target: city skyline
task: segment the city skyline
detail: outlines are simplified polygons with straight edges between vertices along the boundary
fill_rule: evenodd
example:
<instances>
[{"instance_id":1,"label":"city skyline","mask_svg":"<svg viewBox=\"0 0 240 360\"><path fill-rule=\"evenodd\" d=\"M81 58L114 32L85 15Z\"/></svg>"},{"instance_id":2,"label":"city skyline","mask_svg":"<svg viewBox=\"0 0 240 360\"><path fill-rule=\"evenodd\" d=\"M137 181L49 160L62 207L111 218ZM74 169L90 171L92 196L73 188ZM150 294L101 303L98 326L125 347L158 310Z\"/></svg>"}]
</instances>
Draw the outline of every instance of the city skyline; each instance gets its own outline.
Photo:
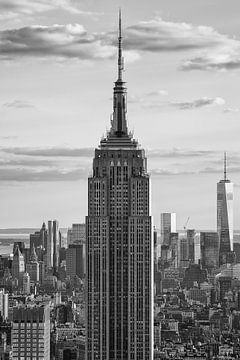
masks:
<instances>
[{"instance_id":1,"label":"city skyline","mask_svg":"<svg viewBox=\"0 0 240 360\"><path fill-rule=\"evenodd\" d=\"M14 0L10 0L7 6L4 2L0 4L1 16L0 41L2 45L0 74L2 81L2 91L0 101L1 151L0 173L1 183L0 193L3 203L1 227L37 226L42 219L57 218L62 227L75 222L82 222L87 212L87 180L93 155L93 145L98 143L99 135L105 127L109 128L110 107L109 86L114 78L115 36L117 7L109 1L103 1L101 6L93 1L78 4L66 0L59 5L41 0L33 5L24 0L19 7ZM238 82L239 26L237 16L240 5L231 0L227 5L222 1L192 5L189 0L182 1L181 6L173 1L152 1L136 11L136 2L118 1L124 14L123 31L127 69L125 76L129 89L128 104L129 126L137 135L146 151L152 182L152 211L155 225L160 226L160 212L177 212L177 228L181 229L190 215L189 228L216 229L216 184L221 177L223 152L227 150L229 161L229 175L235 184L234 229L238 228L240 198L239 189L239 150L238 139L239 125ZM88 46L82 46L83 40L88 41ZM218 10L218 17L214 12L214 5ZM144 47L139 40L144 39Z\"/></svg>"}]
</instances>

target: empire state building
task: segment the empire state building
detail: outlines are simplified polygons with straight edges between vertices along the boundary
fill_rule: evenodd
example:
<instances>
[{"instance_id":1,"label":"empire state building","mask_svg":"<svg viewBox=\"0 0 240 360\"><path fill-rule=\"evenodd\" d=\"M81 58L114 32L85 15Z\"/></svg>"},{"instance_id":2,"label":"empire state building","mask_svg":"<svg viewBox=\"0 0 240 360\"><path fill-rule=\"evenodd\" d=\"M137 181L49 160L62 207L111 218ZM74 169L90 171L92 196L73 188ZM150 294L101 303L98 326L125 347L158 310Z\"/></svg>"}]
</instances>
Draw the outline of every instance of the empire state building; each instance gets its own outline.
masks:
<instances>
[{"instance_id":1,"label":"empire state building","mask_svg":"<svg viewBox=\"0 0 240 360\"><path fill-rule=\"evenodd\" d=\"M118 58L118 77L114 87L113 102L113 113L110 130L95 151L92 176L88 180L88 214L86 218L87 230L87 263L86 286L87 293L86 314L86 360L152 360L153 356L153 263L152 222L150 214L150 199L149 178L145 153L129 132L127 125L127 93L124 81L122 77L123 67L121 25L121 13L119 19Z\"/></svg>"}]
</instances>

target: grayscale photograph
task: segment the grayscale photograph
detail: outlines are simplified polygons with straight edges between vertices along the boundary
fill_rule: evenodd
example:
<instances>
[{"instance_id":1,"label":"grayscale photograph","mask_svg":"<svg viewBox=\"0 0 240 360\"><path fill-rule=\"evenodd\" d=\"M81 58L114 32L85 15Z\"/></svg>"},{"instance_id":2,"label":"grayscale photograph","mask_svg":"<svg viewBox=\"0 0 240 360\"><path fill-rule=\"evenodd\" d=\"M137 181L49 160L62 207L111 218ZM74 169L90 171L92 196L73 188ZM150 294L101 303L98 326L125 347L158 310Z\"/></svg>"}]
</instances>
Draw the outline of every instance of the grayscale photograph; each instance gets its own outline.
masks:
<instances>
[{"instance_id":1,"label":"grayscale photograph","mask_svg":"<svg viewBox=\"0 0 240 360\"><path fill-rule=\"evenodd\" d=\"M0 360L240 360L240 67L240 0L100 0L0 0L0 317Z\"/></svg>"}]
</instances>

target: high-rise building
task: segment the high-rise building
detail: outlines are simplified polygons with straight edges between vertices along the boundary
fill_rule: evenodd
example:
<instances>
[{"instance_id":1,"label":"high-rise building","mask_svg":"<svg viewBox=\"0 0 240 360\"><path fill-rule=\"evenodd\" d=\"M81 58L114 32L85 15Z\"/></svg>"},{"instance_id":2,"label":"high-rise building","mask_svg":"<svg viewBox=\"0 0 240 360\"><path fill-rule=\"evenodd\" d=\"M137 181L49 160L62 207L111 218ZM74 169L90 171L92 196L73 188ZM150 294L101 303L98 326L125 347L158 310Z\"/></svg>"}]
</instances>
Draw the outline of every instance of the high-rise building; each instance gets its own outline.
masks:
<instances>
[{"instance_id":1,"label":"high-rise building","mask_svg":"<svg viewBox=\"0 0 240 360\"><path fill-rule=\"evenodd\" d=\"M187 268L189 265L189 250L188 241L187 237L181 237L179 241L179 266L183 268Z\"/></svg>"},{"instance_id":2,"label":"high-rise building","mask_svg":"<svg viewBox=\"0 0 240 360\"><path fill-rule=\"evenodd\" d=\"M34 246L36 252L39 260L42 261L43 259L43 255L47 246L47 231L45 223L43 223L41 229L33 234L30 234L30 250Z\"/></svg>"},{"instance_id":3,"label":"high-rise building","mask_svg":"<svg viewBox=\"0 0 240 360\"><path fill-rule=\"evenodd\" d=\"M177 268L178 266L179 260L179 234L177 233L170 233L170 240L171 256L171 260L170 267Z\"/></svg>"},{"instance_id":4,"label":"high-rise building","mask_svg":"<svg viewBox=\"0 0 240 360\"><path fill-rule=\"evenodd\" d=\"M50 360L50 311L48 305L36 305L34 306L20 306L13 309L12 338L12 360L26 359L45 360Z\"/></svg>"},{"instance_id":5,"label":"high-rise building","mask_svg":"<svg viewBox=\"0 0 240 360\"><path fill-rule=\"evenodd\" d=\"M123 67L121 25L121 17L119 17L118 77L114 87L113 102L113 115L111 123L111 128L106 137L101 140L99 148L95 150L95 156L93 162L93 174L88 181L88 215L86 219L87 257L87 272L86 276L87 296L86 353L86 360L98 360L149 360L153 358L153 257L152 230L149 202L149 177L147 173L145 152L132 137L128 130L126 116L127 108L125 83L122 78Z\"/></svg>"},{"instance_id":6,"label":"high-rise building","mask_svg":"<svg viewBox=\"0 0 240 360\"><path fill-rule=\"evenodd\" d=\"M13 257L12 266L12 275L13 279L17 279L18 281L18 285L21 286L22 286L22 282L23 276L25 269L25 264L24 257L21 252L18 246L19 245L16 245L15 250Z\"/></svg>"},{"instance_id":7,"label":"high-rise building","mask_svg":"<svg viewBox=\"0 0 240 360\"><path fill-rule=\"evenodd\" d=\"M200 241L201 257L201 261L203 268L207 268L210 271L218 267L219 263L219 237L217 232L201 232L200 235Z\"/></svg>"},{"instance_id":8,"label":"high-rise building","mask_svg":"<svg viewBox=\"0 0 240 360\"><path fill-rule=\"evenodd\" d=\"M66 251L66 275L72 277L76 275L82 279L83 279L85 272L85 246L82 244L71 244Z\"/></svg>"},{"instance_id":9,"label":"high-rise building","mask_svg":"<svg viewBox=\"0 0 240 360\"><path fill-rule=\"evenodd\" d=\"M187 236L189 251L189 258L190 262L194 263L195 259L195 237L196 233L194 229L187 229Z\"/></svg>"},{"instance_id":10,"label":"high-rise building","mask_svg":"<svg viewBox=\"0 0 240 360\"><path fill-rule=\"evenodd\" d=\"M49 269L53 267L53 223L50 219L48 222L47 245L47 252L46 256L47 264L47 269Z\"/></svg>"},{"instance_id":11,"label":"high-rise building","mask_svg":"<svg viewBox=\"0 0 240 360\"><path fill-rule=\"evenodd\" d=\"M220 264L231 262L231 258L232 258L231 254L233 250L233 183L227 179L226 152L224 158L224 179L219 181L217 185L217 230L219 237L220 242L219 253L219 258Z\"/></svg>"},{"instance_id":12,"label":"high-rise building","mask_svg":"<svg viewBox=\"0 0 240 360\"><path fill-rule=\"evenodd\" d=\"M176 213L161 213L161 240L163 244L165 244L169 245L170 238L170 234L172 233L176 233Z\"/></svg>"},{"instance_id":13,"label":"high-rise building","mask_svg":"<svg viewBox=\"0 0 240 360\"><path fill-rule=\"evenodd\" d=\"M26 264L26 270L30 277L31 282L34 283L35 283L39 282L40 274L39 264L38 259L36 254L34 244L31 249L30 261Z\"/></svg>"},{"instance_id":14,"label":"high-rise building","mask_svg":"<svg viewBox=\"0 0 240 360\"><path fill-rule=\"evenodd\" d=\"M68 245L77 243L80 244L85 244L86 240L86 225L83 223L74 223L76 224L72 224L72 228L68 229L68 233L67 240Z\"/></svg>"},{"instance_id":15,"label":"high-rise building","mask_svg":"<svg viewBox=\"0 0 240 360\"><path fill-rule=\"evenodd\" d=\"M30 294L30 277L28 273L26 271L23 275L23 294L28 295Z\"/></svg>"},{"instance_id":16,"label":"high-rise building","mask_svg":"<svg viewBox=\"0 0 240 360\"><path fill-rule=\"evenodd\" d=\"M1 289L0 292L0 315L2 316L3 320L9 319L8 318L8 293L6 293L4 289Z\"/></svg>"},{"instance_id":17,"label":"high-rise building","mask_svg":"<svg viewBox=\"0 0 240 360\"><path fill-rule=\"evenodd\" d=\"M53 267L55 272L57 271L59 264L59 255L60 243L59 228L59 224L57 220L54 220L53 223Z\"/></svg>"}]
</instances>

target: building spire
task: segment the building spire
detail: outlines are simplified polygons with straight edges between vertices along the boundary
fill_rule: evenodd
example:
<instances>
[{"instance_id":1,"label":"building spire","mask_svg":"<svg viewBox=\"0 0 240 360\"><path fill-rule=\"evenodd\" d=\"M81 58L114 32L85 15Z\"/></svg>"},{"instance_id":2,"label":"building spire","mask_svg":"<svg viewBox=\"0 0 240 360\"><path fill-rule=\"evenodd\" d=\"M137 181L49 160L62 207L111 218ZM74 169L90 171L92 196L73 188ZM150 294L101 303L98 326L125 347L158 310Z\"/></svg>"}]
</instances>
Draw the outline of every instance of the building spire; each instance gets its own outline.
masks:
<instances>
[{"instance_id":1,"label":"building spire","mask_svg":"<svg viewBox=\"0 0 240 360\"><path fill-rule=\"evenodd\" d=\"M119 21L118 38L118 81L122 81L122 73L124 69L124 60L122 54L122 33L121 16L121 8L119 8Z\"/></svg>"},{"instance_id":2,"label":"building spire","mask_svg":"<svg viewBox=\"0 0 240 360\"><path fill-rule=\"evenodd\" d=\"M224 153L224 181L228 180L227 179L227 155L225 151Z\"/></svg>"},{"instance_id":3,"label":"building spire","mask_svg":"<svg viewBox=\"0 0 240 360\"><path fill-rule=\"evenodd\" d=\"M113 98L113 115L112 122L111 133L119 137L123 136L128 135L127 122L127 93L126 89L124 85L125 83L122 78L123 68L124 70L122 51L122 24L121 9L119 9L119 18L118 41L118 78L116 82L115 82Z\"/></svg>"}]
</instances>

